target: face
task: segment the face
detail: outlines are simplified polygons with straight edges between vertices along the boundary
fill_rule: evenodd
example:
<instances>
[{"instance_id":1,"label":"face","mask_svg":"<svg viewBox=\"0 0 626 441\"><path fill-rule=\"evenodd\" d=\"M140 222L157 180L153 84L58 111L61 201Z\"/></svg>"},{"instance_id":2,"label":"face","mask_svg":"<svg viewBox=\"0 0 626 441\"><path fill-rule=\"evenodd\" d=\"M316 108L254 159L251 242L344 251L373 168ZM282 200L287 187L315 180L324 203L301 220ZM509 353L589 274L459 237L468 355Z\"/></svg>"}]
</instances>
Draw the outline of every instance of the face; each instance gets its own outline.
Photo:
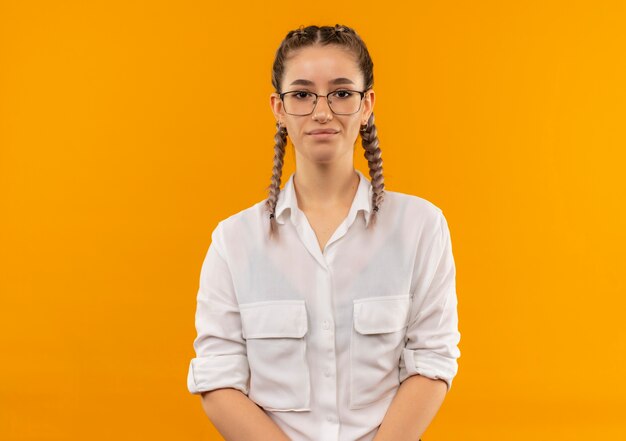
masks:
<instances>
[{"instance_id":1,"label":"face","mask_svg":"<svg viewBox=\"0 0 626 441\"><path fill-rule=\"evenodd\" d=\"M328 93L343 89L363 91L363 77L353 54L337 46L328 46L311 46L298 50L286 62L281 92L296 91L316 92L320 96L312 113L305 116L298 116L287 114L278 94L272 93L270 97L270 104L275 117L287 129L288 135L296 151L296 160L304 159L317 163L329 163L348 157L352 160L354 146L361 126L366 123L373 109L374 93L371 89L366 92L358 112L350 115L337 115L332 112L326 99ZM310 132L322 129L329 129L337 132L331 135L315 135Z\"/></svg>"}]
</instances>

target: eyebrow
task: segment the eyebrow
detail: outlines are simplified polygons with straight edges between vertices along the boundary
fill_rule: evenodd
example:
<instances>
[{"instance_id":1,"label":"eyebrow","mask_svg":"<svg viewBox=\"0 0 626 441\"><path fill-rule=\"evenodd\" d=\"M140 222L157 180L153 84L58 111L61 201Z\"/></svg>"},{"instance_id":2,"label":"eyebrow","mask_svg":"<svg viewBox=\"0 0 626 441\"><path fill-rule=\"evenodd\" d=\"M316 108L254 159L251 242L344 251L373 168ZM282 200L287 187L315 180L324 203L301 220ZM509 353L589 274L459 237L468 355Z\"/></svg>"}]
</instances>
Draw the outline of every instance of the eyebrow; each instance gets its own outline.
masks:
<instances>
[{"instance_id":1,"label":"eyebrow","mask_svg":"<svg viewBox=\"0 0 626 441\"><path fill-rule=\"evenodd\" d=\"M329 84L356 84L348 78L341 77L333 80L329 81ZM291 85L301 85L310 86L314 85L314 82L304 79L298 79L289 84Z\"/></svg>"}]
</instances>

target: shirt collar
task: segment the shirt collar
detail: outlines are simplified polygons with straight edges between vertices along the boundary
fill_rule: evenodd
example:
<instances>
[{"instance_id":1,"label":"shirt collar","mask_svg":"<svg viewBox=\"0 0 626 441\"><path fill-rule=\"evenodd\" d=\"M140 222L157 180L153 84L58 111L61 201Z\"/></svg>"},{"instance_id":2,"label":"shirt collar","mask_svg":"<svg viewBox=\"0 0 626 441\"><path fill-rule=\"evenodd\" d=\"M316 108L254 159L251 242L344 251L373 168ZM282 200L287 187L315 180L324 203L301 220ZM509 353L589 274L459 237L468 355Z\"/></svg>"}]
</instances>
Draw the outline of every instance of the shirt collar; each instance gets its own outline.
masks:
<instances>
[{"instance_id":1,"label":"shirt collar","mask_svg":"<svg viewBox=\"0 0 626 441\"><path fill-rule=\"evenodd\" d=\"M288 214L290 215L290 219L294 225L299 225L300 217L302 213L297 204L297 199L293 182L295 171L291 175L281 191L279 192L278 199L275 211L275 217L278 224L284 224ZM365 221L366 228L369 222L369 214L371 210L371 206L372 188L371 183L360 171L355 169L360 178L357 190L348 215L349 222L352 223L353 219L359 212L363 212Z\"/></svg>"}]
</instances>

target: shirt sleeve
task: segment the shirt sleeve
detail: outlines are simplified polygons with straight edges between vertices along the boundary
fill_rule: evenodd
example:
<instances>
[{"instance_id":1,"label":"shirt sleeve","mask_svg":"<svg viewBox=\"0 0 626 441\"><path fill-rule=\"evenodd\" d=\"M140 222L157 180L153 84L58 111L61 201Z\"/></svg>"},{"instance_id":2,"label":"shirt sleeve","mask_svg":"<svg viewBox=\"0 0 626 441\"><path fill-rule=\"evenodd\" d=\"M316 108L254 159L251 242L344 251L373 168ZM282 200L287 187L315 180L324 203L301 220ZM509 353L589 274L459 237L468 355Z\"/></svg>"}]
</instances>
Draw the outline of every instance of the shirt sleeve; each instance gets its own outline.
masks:
<instances>
[{"instance_id":1,"label":"shirt sleeve","mask_svg":"<svg viewBox=\"0 0 626 441\"><path fill-rule=\"evenodd\" d=\"M423 277L431 278L430 282L425 282L426 289L420 290L425 294L414 292L411 313L406 335L406 343L400 358L400 383L410 376L417 374L433 379L445 380L448 392L458 369L457 360L460 356L457 306L456 285L456 272L448 225L444 215L440 211L439 218L439 225L430 243L424 244L428 250L423 260L425 264L420 266L427 269L421 273Z\"/></svg>"},{"instance_id":2,"label":"shirt sleeve","mask_svg":"<svg viewBox=\"0 0 626 441\"><path fill-rule=\"evenodd\" d=\"M201 270L195 317L196 337L193 344L196 356L191 360L188 372L187 383L190 393L196 394L221 388L235 388L248 395L250 374L245 343L242 335L240 314L231 274L224 256L220 224L212 232L212 242L204 259Z\"/></svg>"}]
</instances>

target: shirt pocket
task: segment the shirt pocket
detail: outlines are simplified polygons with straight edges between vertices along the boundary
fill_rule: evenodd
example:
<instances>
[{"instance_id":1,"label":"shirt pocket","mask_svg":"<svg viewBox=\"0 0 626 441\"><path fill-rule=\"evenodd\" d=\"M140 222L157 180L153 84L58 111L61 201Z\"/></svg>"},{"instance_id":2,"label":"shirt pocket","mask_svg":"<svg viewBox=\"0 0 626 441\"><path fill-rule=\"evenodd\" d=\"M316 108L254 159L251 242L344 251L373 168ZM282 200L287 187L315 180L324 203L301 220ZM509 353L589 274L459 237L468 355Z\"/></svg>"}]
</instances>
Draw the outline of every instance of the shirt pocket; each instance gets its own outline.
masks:
<instances>
[{"instance_id":1,"label":"shirt pocket","mask_svg":"<svg viewBox=\"0 0 626 441\"><path fill-rule=\"evenodd\" d=\"M359 299L353 299L353 328L351 332L350 349L350 409L358 409L395 394L399 385L399 367L410 307L410 295L383 296Z\"/></svg>"},{"instance_id":2,"label":"shirt pocket","mask_svg":"<svg viewBox=\"0 0 626 441\"><path fill-rule=\"evenodd\" d=\"M308 330L307 312L304 300L273 300L244 304L240 304L240 309L242 324L242 336L246 339L247 355L251 373L248 397L266 410L281 411L310 411L310 396L311 390L309 368L307 362L305 336Z\"/></svg>"}]
</instances>

